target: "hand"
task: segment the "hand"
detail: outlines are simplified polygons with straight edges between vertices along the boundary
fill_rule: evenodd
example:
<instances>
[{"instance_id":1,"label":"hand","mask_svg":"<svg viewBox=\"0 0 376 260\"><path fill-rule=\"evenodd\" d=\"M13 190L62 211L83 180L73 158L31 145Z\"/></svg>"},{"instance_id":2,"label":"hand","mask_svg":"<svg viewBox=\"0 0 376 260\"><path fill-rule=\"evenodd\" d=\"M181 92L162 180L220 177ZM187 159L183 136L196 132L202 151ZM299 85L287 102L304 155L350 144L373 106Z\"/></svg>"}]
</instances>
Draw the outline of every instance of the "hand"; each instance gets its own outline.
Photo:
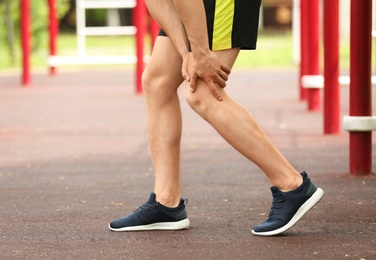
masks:
<instances>
[{"instance_id":1,"label":"hand","mask_svg":"<svg viewBox=\"0 0 376 260\"><path fill-rule=\"evenodd\" d=\"M189 54L188 52L182 56L182 69L181 67L182 77L188 82L190 82L190 76L188 70L188 64Z\"/></svg>"},{"instance_id":2,"label":"hand","mask_svg":"<svg viewBox=\"0 0 376 260\"><path fill-rule=\"evenodd\" d=\"M222 101L222 97L216 88L215 83L217 83L222 88L226 87L226 82L231 71L230 68L224 65L215 54L214 52L210 51L206 53L200 53L193 55L193 53L189 53L187 57L183 57L183 64L182 69L183 77L188 81L192 94L196 89L196 82L199 77L204 80L212 94L217 100Z\"/></svg>"}]
</instances>

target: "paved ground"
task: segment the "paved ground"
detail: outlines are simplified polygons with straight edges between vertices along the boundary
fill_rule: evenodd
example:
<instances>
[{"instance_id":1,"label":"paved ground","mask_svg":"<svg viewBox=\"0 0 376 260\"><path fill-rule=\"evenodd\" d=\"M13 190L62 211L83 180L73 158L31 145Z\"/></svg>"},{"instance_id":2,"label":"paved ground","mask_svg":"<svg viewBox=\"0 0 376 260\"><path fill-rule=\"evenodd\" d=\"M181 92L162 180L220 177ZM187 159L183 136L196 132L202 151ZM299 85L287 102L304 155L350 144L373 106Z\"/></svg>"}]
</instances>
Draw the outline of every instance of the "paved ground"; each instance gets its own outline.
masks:
<instances>
[{"instance_id":1,"label":"paved ground","mask_svg":"<svg viewBox=\"0 0 376 260\"><path fill-rule=\"evenodd\" d=\"M284 235L268 238L252 236L249 228L265 220L271 201L268 182L256 167L241 156L227 144L203 121L190 110L182 98L182 107L185 121L182 145L182 194L189 198L188 211L192 227L187 231L163 232L115 233L106 229L109 221L133 210L147 199L153 187L152 167L146 138L143 96L133 94L133 72L116 70L106 71L89 70L62 73L56 77L38 75L33 78L33 87L20 88L18 76L0 76L0 195L0 259L376 259L376 175L353 177L348 174L348 133L344 132L338 135L322 135L322 113L307 112L306 103L298 101L297 73L293 71L233 71L229 92L252 112L283 154L300 170L307 169L312 179L327 192L321 203ZM348 87L342 87L342 115L348 115ZM376 102L376 91L373 91L374 106ZM373 146L376 152L375 132ZM376 170L376 158L372 168Z\"/></svg>"}]
</instances>

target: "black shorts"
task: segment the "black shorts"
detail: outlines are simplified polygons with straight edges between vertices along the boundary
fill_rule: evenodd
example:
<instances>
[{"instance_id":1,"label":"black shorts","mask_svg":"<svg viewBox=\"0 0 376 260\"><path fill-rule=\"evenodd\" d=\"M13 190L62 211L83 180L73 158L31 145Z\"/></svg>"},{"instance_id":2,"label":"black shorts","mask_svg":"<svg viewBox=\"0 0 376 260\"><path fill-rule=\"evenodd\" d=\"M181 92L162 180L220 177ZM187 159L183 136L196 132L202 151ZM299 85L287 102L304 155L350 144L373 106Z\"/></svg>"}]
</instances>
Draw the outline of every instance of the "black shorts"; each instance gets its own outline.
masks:
<instances>
[{"instance_id":1,"label":"black shorts","mask_svg":"<svg viewBox=\"0 0 376 260\"><path fill-rule=\"evenodd\" d=\"M203 0L204 2L206 14L210 49L215 50L222 50L234 48L238 48L251 50L256 48L257 37L258 31L259 15L261 0ZM162 29L159 34L161 36L167 36L165 32Z\"/></svg>"}]
</instances>

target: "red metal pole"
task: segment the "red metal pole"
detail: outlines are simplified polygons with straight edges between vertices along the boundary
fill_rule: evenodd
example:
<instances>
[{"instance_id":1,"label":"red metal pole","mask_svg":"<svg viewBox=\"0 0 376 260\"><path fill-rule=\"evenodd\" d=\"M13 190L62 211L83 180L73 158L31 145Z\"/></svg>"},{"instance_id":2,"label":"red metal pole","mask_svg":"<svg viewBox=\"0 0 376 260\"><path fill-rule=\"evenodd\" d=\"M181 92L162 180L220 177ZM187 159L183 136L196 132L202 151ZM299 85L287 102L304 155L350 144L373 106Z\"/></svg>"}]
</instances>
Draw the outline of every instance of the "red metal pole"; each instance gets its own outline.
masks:
<instances>
[{"instance_id":1,"label":"red metal pole","mask_svg":"<svg viewBox=\"0 0 376 260\"><path fill-rule=\"evenodd\" d=\"M49 44L50 52L50 56L53 56L57 54L57 39L59 31L58 24L58 20L56 14L56 7L55 0L48 0L49 12L49 36L50 46ZM55 76L56 72L56 67L50 67L50 74Z\"/></svg>"},{"instance_id":2,"label":"red metal pole","mask_svg":"<svg viewBox=\"0 0 376 260\"><path fill-rule=\"evenodd\" d=\"M307 28L307 22L309 10L308 7L308 1L306 0L301 0L300 3L300 17L301 15L300 22L300 46L301 44L300 51L300 76L299 81L300 89L299 87L300 93L300 99L303 100L307 100L307 89L302 86L301 80L304 75L308 75L308 71L309 61L307 55L307 45L309 40L309 36Z\"/></svg>"},{"instance_id":3,"label":"red metal pole","mask_svg":"<svg viewBox=\"0 0 376 260\"><path fill-rule=\"evenodd\" d=\"M144 63L144 45L145 47L144 41L146 32L146 28L147 10L144 0L137 0L137 4L135 8L134 18L134 22L137 29L136 38L137 65L136 68L136 92L140 94L143 93L142 82L142 75L144 68L145 64Z\"/></svg>"},{"instance_id":4,"label":"red metal pole","mask_svg":"<svg viewBox=\"0 0 376 260\"><path fill-rule=\"evenodd\" d=\"M22 58L22 69L23 67L22 76L22 83L25 87L26 86L30 85L31 80L30 71L30 63L31 45L30 22L30 0L21 0L20 9L20 24L21 36Z\"/></svg>"},{"instance_id":5,"label":"red metal pole","mask_svg":"<svg viewBox=\"0 0 376 260\"><path fill-rule=\"evenodd\" d=\"M324 0L324 9L323 7L324 15L324 77L324 134L333 134L340 133L340 92L338 79L339 77L339 0Z\"/></svg>"},{"instance_id":6,"label":"red metal pole","mask_svg":"<svg viewBox=\"0 0 376 260\"><path fill-rule=\"evenodd\" d=\"M371 48L372 42L371 38L372 26L372 0L351 0L351 21L350 28L351 32L350 47L350 116L371 116L372 112L371 85ZM365 131L363 132L350 132L350 174L355 175L370 174L372 170L372 131Z\"/></svg>"},{"instance_id":7,"label":"red metal pole","mask_svg":"<svg viewBox=\"0 0 376 260\"><path fill-rule=\"evenodd\" d=\"M309 10L307 15L308 15L307 25L308 27L309 39L307 43L308 67L308 75L320 75L319 54L320 56L319 45L320 42L319 37L320 20L319 11L319 0L302 0L304 1L308 1L307 5L308 5L307 9ZM308 111L319 111L321 106L320 88L308 88Z\"/></svg>"},{"instance_id":8,"label":"red metal pole","mask_svg":"<svg viewBox=\"0 0 376 260\"><path fill-rule=\"evenodd\" d=\"M319 57L319 29L320 25L319 8L319 0L301 0L301 60L300 81L304 75L313 76L320 74ZM316 111L320 110L321 103L320 92L320 88L305 88L302 86L302 82L300 82L300 96L302 100L308 100L308 110L312 111Z\"/></svg>"}]
</instances>

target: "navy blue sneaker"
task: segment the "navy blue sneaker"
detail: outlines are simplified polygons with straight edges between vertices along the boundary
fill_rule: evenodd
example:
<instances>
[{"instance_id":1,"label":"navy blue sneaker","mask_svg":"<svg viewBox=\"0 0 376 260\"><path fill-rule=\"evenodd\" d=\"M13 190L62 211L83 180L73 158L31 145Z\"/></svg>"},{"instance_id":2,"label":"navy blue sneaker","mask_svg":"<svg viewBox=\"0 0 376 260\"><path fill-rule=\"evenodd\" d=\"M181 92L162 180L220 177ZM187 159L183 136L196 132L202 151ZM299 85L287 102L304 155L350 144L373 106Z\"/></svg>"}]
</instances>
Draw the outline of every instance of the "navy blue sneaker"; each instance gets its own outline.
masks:
<instances>
[{"instance_id":1,"label":"navy blue sneaker","mask_svg":"<svg viewBox=\"0 0 376 260\"><path fill-rule=\"evenodd\" d=\"M308 177L306 172L303 171L301 174L303 178L303 183L297 189L287 192L282 192L276 186L271 187L273 198L272 206L267 220L263 223L257 226L253 227L252 232L254 235L269 236L277 235L287 230L291 227L306 213L317 203L320 201L324 193L322 189L315 186Z\"/></svg>"},{"instance_id":2,"label":"navy blue sneaker","mask_svg":"<svg viewBox=\"0 0 376 260\"><path fill-rule=\"evenodd\" d=\"M177 230L184 229L188 228L190 223L187 217L185 206L187 200L181 199L180 204L175 208L169 208L162 205L155 201L155 197L156 197L155 193L152 193L148 201L132 213L128 215L113 221L109 224L109 228L113 231L135 231L158 230Z\"/></svg>"}]
</instances>

